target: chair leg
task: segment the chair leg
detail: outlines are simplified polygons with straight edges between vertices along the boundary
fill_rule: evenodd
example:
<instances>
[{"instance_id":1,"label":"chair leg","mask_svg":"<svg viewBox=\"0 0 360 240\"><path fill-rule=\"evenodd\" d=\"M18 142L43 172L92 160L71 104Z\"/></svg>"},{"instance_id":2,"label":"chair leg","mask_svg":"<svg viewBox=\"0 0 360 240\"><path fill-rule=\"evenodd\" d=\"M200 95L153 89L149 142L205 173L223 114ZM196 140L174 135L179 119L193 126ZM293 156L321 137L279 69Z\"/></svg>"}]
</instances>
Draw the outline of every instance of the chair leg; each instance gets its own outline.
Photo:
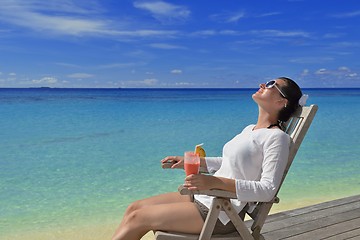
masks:
<instances>
[{"instance_id":1,"label":"chair leg","mask_svg":"<svg viewBox=\"0 0 360 240\"><path fill-rule=\"evenodd\" d=\"M222 206L225 211L234 225L236 229L240 235L242 240L254 240L254 238L251 234L246 226L238 214L233 207L231 203L228 199L223 199L222 202Z\"/></svg>"},{"instance_id":2,"label":"chair leg","mask_svg":"<svg viewBox=\"0 0 360 240\"><path fill-rule=\"evenodd\" d=\"M260 234L261 228L258 226L256 227L252 230L252 235L255 240L259 240L263 239L262 235Z\"/></svg>"},{"instance_id":3,"label":"chair leg","mask_svg":"<svg viewBox=\"0 0 360 240\"><path fill-rule=\"evenodd\" d=\"M221 202L218 198L214 198L213 201L213 202L210 208L206 219L204 225L200 234L199 240L210 240L211 237L217 220L221 209Z\"/></svg>"},{"instance_id":4,"label":"chair leg","mask_svg":"<svg viewBox=\"0 0 360 240\"><path fill-rule=\"evenodd\" d=\"M253 223L251 227L253 237L255 238L253 239L260 239L261 234L260 233L263 226L268 215L273 204L272 202L266 202L259 204L259 209L257 209L257 213Z\"/></svg>"}]
</instances>

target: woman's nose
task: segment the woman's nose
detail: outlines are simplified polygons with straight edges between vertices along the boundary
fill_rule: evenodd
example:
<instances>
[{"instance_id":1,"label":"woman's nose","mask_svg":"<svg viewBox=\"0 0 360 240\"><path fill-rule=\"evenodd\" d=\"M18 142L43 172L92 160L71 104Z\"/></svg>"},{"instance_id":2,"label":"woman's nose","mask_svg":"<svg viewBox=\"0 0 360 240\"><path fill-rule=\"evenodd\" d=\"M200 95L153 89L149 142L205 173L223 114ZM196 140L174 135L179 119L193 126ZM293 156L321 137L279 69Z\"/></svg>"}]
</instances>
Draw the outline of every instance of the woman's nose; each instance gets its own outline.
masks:
<instances>
[{"instance_id":1,"label":"woman's nose","mask_svg":"<svg viewBox=\"0 0 360 240\"><path fill-rule=\"evenodd\" d=\"M264 83L260 83L262 84L259 84L260 89L261 88L265 88L265 84Z\"/></svg>"}]
</instances>

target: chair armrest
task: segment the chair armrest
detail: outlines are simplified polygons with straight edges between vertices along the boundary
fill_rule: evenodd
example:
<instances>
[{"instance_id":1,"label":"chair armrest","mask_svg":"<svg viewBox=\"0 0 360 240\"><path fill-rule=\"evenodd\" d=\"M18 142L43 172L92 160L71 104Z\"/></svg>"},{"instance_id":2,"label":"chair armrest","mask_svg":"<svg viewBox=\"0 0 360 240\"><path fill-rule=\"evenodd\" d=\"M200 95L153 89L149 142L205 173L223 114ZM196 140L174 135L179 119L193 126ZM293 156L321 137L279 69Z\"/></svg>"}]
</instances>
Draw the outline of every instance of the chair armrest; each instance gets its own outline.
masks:
<instances>
[{"instance_id":1,"label":"chair armrest","mask_svg":"<svg viewBox=\"0 0 360 240\"><path fill-rule=\"evenodd\" d=\"M217 197L226 198L236 199L237 197L235 193L227 191L214 189L212 190L201 190L203 191L195 190L190 190L182 185L180 185L178 189L181 195L205 195Z\"/></svg>"}]
</instances>

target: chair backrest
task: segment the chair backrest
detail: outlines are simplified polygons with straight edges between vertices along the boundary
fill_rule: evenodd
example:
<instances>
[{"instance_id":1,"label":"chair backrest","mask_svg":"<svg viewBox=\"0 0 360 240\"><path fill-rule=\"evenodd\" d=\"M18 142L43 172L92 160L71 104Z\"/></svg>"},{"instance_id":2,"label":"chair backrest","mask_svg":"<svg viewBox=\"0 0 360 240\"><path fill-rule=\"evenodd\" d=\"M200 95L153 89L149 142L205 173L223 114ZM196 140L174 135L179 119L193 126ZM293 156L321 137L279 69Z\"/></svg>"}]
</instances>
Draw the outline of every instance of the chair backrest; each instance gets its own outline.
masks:
<instances>
[{"instance_id":1,"label":"chair backrest","mask_svg":"<svg viewBox=\"0 0 360 240\"><path fill-rule=\"evenodd\" d=\"M288 172L291 165L300 146L311 124L318 109L318 105L312 105L308 106L300 107L284 125L285 128L285 132L289 134L291 139L290 146L290 150L288 160L288 162L279 188L279 190Z\"/></svg>"},{"instance_id":2,"label":"chair backrest","mask_svg":"<svg viewBox=\"0 0 360 240\"><path fill-rule=\"evenodd\" d=\"M279 202L277 195L289 170L290 167L301 144L303 140L318 109L318 105L312 105L310 106L300 107L284 125L285 129L285 132L289 134L291 139L290 145L290 149L287 166L285 170L279 187L275 195L274 199L270 202L261 202L257 203L256 208L252 211L248 213L254 221L251 227L253 232L252 234L257 240L260 235L260 232L263 226L271 208L273 203Z\"/></svg>"}]
</instances>

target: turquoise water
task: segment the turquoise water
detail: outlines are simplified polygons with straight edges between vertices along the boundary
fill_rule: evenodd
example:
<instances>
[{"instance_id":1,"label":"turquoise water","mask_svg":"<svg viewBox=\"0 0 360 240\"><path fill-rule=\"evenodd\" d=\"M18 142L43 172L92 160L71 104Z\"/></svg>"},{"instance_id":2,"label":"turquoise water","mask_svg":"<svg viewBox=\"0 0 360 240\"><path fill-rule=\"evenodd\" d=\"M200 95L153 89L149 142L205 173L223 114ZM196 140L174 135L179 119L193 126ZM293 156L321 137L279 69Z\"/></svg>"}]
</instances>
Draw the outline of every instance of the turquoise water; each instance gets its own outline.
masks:
<instances>
[{"instance_id":1,"label":"turquoise water","mask_svg":"<svg viewBox=\"0 0 360 240\"><path fill-rule=\"evenodd\" d=\"M0 232L31 231L58 226L77 225L87 222L102 223L119 221L122 213L131 201L164 192L175 191L184 178L183 172L176 170L161 170L159 161L167 155L182 155L185 150L192 150L196 144L203 143L209 157L221 154L222 146L245 126L256 121L257 109L251 98L252 90L142 90L120 89L0 89ZM319 111L299 151L280 194L281 199L291 202L340 197L360 193L359 161L360 149L360 127L357 121L360 117L360 89L310 89L303 91L311 95L308 104L319 104Z\"/></svg>"}]
</instances>

